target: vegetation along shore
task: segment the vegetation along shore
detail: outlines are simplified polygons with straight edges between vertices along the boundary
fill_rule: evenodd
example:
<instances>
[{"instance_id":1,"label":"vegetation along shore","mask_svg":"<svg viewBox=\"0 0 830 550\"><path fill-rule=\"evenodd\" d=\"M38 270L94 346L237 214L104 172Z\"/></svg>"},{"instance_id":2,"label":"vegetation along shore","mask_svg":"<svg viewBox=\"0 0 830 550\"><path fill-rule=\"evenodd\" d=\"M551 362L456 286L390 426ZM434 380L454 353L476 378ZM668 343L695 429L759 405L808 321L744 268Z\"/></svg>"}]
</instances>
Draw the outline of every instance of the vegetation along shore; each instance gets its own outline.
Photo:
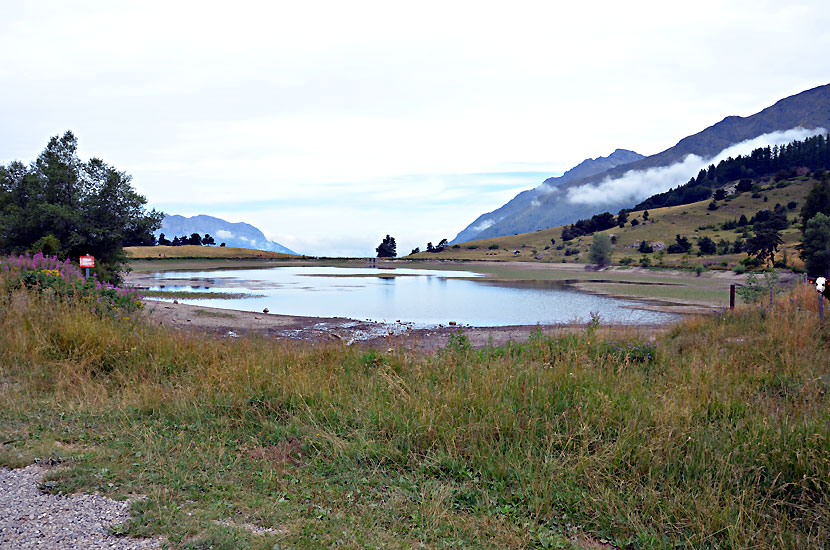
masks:
<instances>
[{"instance_id":1,"label":"vegetation along shore","mask_svg":"<svg viewBox=\"0 0 830 550\"><path fill-rule=\"evenodd\" d=\"M773 308L750 305L716 315L689 318L654 336L608 330L598 322L567 334L533 334L527 342L473 349L461 330L438 353L423 353L396 346L380 349L329 341L312 345L259 338L220 338L199 332L173 331L147 322L140 307L123 291L83 286L75 272L24 263L2 271L0 320L1 464L17 468L38 459L56 465L42 487L48 492L96 492L116 498L144 495L132 504L133 519L118 532L126 536L164 536L172 548L438 548L447 546L485 548L818 548L830 545L830 393L830 339L817 322L815 289L805 283L776 298Z\"/></svg>"}]
</instances>

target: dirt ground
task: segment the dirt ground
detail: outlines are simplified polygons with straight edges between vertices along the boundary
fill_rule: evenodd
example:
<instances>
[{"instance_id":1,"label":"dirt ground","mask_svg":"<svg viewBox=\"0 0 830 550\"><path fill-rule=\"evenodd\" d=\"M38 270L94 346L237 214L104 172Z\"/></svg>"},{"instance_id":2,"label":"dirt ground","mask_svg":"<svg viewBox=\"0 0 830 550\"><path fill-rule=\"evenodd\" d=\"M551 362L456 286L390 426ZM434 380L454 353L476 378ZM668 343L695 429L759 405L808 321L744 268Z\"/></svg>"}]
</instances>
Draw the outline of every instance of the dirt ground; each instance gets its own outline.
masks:
<instances>
[{"instance_id":1,"label":"dirt ground","mask_svg":"<svg viewBox=\"0 0 830 550\"><path fill-rule=\"evenodd\" d=\"M150 323L185 331L201 332L229 338L252 336L317 343L342 341L348 344L379 348L398 347L429 352L433 352L445 347L451 335L461 330L472 346L478 348L490 345L500 345L510 342L523 342L528 340L531 334L538 330L547 335L555 335L584 330L583 324L536 325L519 325L494 327L440 326L435 328L417 329L406 323L385 324L342 318L307 317L247 312L150 300L145 298L145 314ZM602 327L615 332L646 337L666 329L666 325L610 326Z\"/></svg>"}]
</instances>

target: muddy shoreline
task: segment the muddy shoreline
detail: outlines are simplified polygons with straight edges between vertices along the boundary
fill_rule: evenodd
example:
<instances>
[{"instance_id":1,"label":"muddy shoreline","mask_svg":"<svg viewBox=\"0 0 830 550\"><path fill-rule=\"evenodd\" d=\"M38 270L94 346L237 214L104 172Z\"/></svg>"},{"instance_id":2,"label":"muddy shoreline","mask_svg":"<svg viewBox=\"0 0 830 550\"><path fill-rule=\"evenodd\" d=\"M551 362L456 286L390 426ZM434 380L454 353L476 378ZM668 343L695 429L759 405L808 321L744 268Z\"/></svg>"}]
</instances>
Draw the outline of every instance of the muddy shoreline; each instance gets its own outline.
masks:
<instances>
[{"instance_id":1,"label":"muddy shoreline","mask_svg":"<svg viewBox=\"0 0 830 550\"><path fill-rule=\"evenodd\" d=\"M150 323L182 331L203 333L225 338L256 337L314 343L337 342L376 348L403 347L409 349L430 352L446 347L451 335L462 332L472 347L479 348L491 345L501 345L511 342L525 342L537 331L553 336L582 331L585 324L521 325L486 327L456 326L440 326L432 328L414 328L406 322L388 324L335 317L309 317L259 313L182 304L146 299L144 314ZM672 326L668 325L601 325L601 331L648 338Z\"/></svg>"}]
</instances>

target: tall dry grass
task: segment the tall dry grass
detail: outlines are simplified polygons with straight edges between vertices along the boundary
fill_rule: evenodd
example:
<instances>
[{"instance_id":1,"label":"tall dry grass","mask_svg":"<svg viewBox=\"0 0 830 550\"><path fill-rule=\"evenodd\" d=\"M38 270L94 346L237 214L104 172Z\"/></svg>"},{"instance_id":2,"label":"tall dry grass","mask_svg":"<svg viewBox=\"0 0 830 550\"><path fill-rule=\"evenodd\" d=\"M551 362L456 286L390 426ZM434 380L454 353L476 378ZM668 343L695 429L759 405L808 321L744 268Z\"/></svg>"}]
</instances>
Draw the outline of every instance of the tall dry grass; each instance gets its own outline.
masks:
<instances>
[{"instance_id":1,"label":"tall dry grass","mask_svg":"<svg viewBox=\"0 0 830 550\"><path fill-rule=\"evenodd\" d=\"M218 422L240 433L240 446L263 447L287 439L300 441L303 453L329 465L332 479L381 470L416 476L424 496L419 509L430 526L456 514L558 529L575 524L587 533L637 548L666 548L681 544L696 548L817 548L830 546L830 337L817 321L815 292L805 285L778 299L774 308L746 307L714 316L688 319L652 341L633 342L598 330L554 339L535 333L528 343L472 350L461 334L437 355L418 354L402 348L386 352L342 345L302 345L258 339L224 339L161 329L135 318L94 315L77 304L55 302L46 297L20 291L0 298L0 374L4 399L21 414L32 414L40 407L122 419L116 428L136 446L147 429L132 411L176 417L209 440L208 426ZM190 463L194 470L212 468L210 461ZM171 474L157 483L185 484ZM169 453L187 452L176 444Z\"/></svg>"}]
</instances>

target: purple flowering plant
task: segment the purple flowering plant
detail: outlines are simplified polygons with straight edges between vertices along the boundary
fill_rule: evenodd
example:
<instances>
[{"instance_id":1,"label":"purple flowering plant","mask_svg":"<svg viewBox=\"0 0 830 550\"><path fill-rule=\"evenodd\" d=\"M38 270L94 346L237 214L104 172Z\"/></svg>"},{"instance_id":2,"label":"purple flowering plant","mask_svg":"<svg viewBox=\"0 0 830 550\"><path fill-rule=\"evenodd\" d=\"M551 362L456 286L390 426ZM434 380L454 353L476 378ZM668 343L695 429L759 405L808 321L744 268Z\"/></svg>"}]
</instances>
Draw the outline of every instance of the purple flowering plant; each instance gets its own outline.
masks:
<instances>
[{"instance_id":1,"label":"purple flowering plant","mask_svg":"<svg viewBox=\"0 0 830 550\"><path fill-rule=\"evenodd\" d=\"M100 282L93 276L85 280L81 269L69 259L62 261L55 256L48 256L40 252L33 255L25 254L0 257L0 277L6 292L21 288L27 288L43 293L53 294L60 299L79 299L88 303L93 303L95 312L134 311L143 307L139 294L135 291Z\"/></svg>"}]
</instances>

